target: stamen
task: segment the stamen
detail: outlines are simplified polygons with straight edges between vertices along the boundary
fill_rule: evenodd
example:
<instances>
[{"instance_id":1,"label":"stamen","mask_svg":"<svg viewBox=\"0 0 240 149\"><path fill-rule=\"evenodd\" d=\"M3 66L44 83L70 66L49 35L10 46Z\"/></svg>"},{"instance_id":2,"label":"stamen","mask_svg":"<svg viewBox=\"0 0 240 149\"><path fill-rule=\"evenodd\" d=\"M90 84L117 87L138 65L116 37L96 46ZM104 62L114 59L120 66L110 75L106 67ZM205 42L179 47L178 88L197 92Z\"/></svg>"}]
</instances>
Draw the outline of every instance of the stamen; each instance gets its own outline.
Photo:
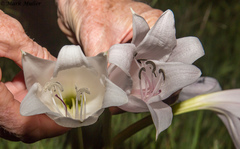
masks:
<instances>
[{"instance_id":1,"label":"stamen","mask_svg":"<svg viewBox=\"0 0 240 149\"><path fill-rule=\"evenodd\" d=\"M62 113L59 108L55 100L54 96L54 94L56 98L60 100L63 106L65 111L65 115L66 117L69 116L71 117L67 110L67 107L63 100L63 98L61 92L65 91L64 90L62 85L60 84L62 83L60 83L56 81L57 82L47 82L44 87L44 91L46 92L47 90L50 91L50 92L52 96L52 101L55 106L55 109L60 113Z\"/></svg>"},{"instance_id":2,"label":"stamen","mask_svg":"<svg viewBox=\"0 0 240 149\"><path fill-rule=\"evenodd\" d=\"M62 83L56 82L47 82L45 85L44 89L45 91L48 90L49 90L49 91L53 89L54 92L56 92L57 87L62 93L64 90L61 84Z\"/></svg>"},{"instance_id":3,"label":"stamen","mask_svg":"<svg viewBox=\"0 0 240 149\"><path fill-rule=\"evenodd\" d=\"M147 59L137 59L138 64L139 63L142 63L142 61L147 61Z\"/></svg>"},{"instance_id":4,"label":"stamen","mask_svg":"<svg viewBox=\"0 0 240 149\"><path fill-rule=\"evenodd\" d=\"M141 81L141 75L142 71L145 71L146 73L146 70L143 66L139 71L139 78Z\"/></svg>"},{"instance_id":5,"label":"stamen","mask_svg":"<svg viewBox=\"0 0 240 149\"><path fill-rule=\"evenodd\" d=\"M144 99L143 95L142 84L142 80L140 78L139 81L140 89L141 99Z\"/></svg>"},{"instance_id":6,"label":"stamen","mask_svg":"<svg viewBox=\"0 0 240 149\"><path fill-rule=\"evenodd\" d=\"M151 95L152 96L154 96L155 92L156 94L158 90L158 93L162 91L160 89L159 91L161 79L161 76L159 75L158 81L157 84L156 84L154 89ZM163 77L163 81L165 81L165 74L163 70L164 69L159 69L159 74L163 74L162 75Z\"/></svg>"},{"instance_id":7,"label":"stamen","mask_svg":"<svg viewBox=\"0 0 240 149\"><path fill-rule=\"evenodd\" d=\"M61 112L58 107L55 101L54 96L52 96L52 100L55 106L55 108L60 114ZM50 91L51 93L52 95L52 91Z\"/></svg>"},{"instance_id":8,"label":"stamen","mask_svg":"<svg viewBox=\"0 0 240 149\"><path fill-rule=\"evenodd\" d=\"M79 110L78 109L78 101L82 102L81 103L80 114L80 121L83 121L85 119L86 113L86 97L85 93L90 94L90 92L88 88L83 88L77 89L77 86L75 86L77 96L76 94L76 112L75 110L76 114L75 113L77 119L79 117L78 114Z\"/></svg>"},{"instance_id":9,"label":"stamen","mask_svg":"<svg viewBox=\"0 0 240 149\"><path fill-rule=\"evenodd\" d=\"M134 60L136 64L138 67L138 68L142 68L141 67L135 57Z\"/></svg>"},{"instance_id":10,"label":"stamen","mask_svg":"<svg viewBox=\"0 0 240 149\"><path fill-rule=\"evenodd\" d=\"M162 72L163 77L164 82L165 80L165 71L164 73L163 69L159 69L159 73L160 75Z\"/></svg>"},{"instance_id":11,"label":"stamen","mask_svg":"<svg viewBox=\"0 0 240 149\"><path fill-rule=\"evenodd\" d=\"M137 53L135 53L134 56L135 57L139 54Z\"/></svg>"},{"instance_id":12,"label":"stamen","mask_svg":"<svg viewBox=\"0 0 240 149\"><path fill-rule=\"evenodd\" d=\"M65 115L67 118L67 107L63 100L56 94L55 96L61 101L65 108Z\"/></svg>"},{"instance_id":13,"label":"stamen","mask_svg":"<svg viewBox=\"0 0 240 149\"><path fill-rule=\"evenodd\" d=\"M156 67L155 63L151 61L147 61L146 63L148 66L148 64L152 65L153 69L152 67L152 72L156 78L156 72L155 74L156 68Z\"/></svg>"}]
</instances>

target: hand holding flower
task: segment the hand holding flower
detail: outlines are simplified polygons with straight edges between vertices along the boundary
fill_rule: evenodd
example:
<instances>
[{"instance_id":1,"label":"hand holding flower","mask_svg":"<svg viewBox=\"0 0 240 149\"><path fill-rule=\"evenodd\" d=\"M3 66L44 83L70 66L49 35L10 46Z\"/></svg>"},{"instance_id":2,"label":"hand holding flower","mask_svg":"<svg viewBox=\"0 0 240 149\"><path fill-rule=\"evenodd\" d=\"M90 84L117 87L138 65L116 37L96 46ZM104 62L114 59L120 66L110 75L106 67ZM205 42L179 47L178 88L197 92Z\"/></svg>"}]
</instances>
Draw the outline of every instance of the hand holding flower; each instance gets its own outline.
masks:
<instances>
[{"instance_id":1,"label":"hand holding flower","mask_svg":"<svg viewBox=\"0 0 240 149\"><path fill-rule=\"evenodd\" d=\"M10 82L0 82L0 132L0 137L10 140L18 141L20 140L26 142L34 142L41 139L56 136L64 133L70 129L62 127L58 125L45 115L40 115L28 117L21 116L19 111L20 107L20 103L27 93L22 71ZM20 23L16 20L7 15L0 11L0 57L5 57L13 60L16 64L22 68L22 63L21 61L22 57L21 48L33 55L46 59L55 60L55 58L48 52L46 48L41 47L26 35ZM2 78L2 73L0 68L0 81Z\"/></svg>"}]
</instances>

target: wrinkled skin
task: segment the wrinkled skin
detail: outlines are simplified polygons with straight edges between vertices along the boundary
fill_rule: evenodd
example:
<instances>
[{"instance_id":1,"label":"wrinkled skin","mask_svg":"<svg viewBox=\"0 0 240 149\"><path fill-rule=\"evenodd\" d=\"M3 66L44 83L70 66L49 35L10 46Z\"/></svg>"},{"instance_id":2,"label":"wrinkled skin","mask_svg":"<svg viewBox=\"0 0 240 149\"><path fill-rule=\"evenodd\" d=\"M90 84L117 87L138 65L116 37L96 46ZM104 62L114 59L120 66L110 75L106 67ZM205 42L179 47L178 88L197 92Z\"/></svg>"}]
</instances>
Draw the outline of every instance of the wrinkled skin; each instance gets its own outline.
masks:
<instances>
[{"instance_id":1,"label":"wrinkled skin","mask_svg":"<svg viewBox=\"0 0 240 149\"><path fill-rule=\"evenodd\" d=\"M17 75L16 75L12 82L5 82L7 83L0 82L0 137L10 140L18 141L19 140L26 142L34 142L41 139L54 136L59 135L67 131L69 128L63 128L56 124L50 119L45 115L40 115L29 117L25 117L21 116L19 111L20 105L21 100L23 99L27 92L24 81L22 71ZM54 56L51 56L47 49L40 46L27 36L24 31L20 23L16 20L7 15L0 11L0 57L5 57L10 59L14 61L18 65L22 68L21 57L22 55L20 50L23 50L36 56L46 59L55 60ZM0 81L2 77L2 73L0 68Z\"/></svg>"},{"instance_id":2,"label":"wrinkled skin","mask_svg":"<svg viewBox=\"0 0 240 149\"><path fill-rule=\"evenodd\" d=\"M132 37L132 15L130 10L130 6L137 13L143 16L152 27L162 12L162 11L154 9L145 4L128 0L123 0L119 1L115 0L77 0L57 0L59 21L58 22L61 29L73 43L82 45L87 56L93 56L102 51L106 51L114 44L128 42ZM64 133L70 129L64 128L56 124L45 115L39 115L28 117L21 116L19 112L20 104L27 92L22 73L21 71L13 80L12 82L0 83L0 137L10 140L28 142L34 142L44 138L53 137ZM16 20L12 18L0 11L0 57L5 57L12 60L22 68L21 59L21 50L22 50L40 58L55 60L55 58L48 52L46 48L41 47L26 35L20 23ZM119 112L117 108L111 108L113 114ZM0 79L2 78L2 74L0 71Z\"/></svg>"},{"instance_id":3,"label":"wrinkled skin","mask_svg":"<svg viewBox=\"0 0 240 149\"><path fill-rule=\"evenodd\" d=\"M124 43L129 41L132 37L132 14L130 8L131 8L138 14L144 17L148 23L151 28L162 13L160 10L154 9L147 5L143 3L129 0L77 0L56 0L58 7L58 23L60 28L67 36L70 41L75 44L79 44L83 47L84 51L87 56L92 56L96 55L100 52L106 51L113 45L119 43Z\"/></svg>"}]
</instances>

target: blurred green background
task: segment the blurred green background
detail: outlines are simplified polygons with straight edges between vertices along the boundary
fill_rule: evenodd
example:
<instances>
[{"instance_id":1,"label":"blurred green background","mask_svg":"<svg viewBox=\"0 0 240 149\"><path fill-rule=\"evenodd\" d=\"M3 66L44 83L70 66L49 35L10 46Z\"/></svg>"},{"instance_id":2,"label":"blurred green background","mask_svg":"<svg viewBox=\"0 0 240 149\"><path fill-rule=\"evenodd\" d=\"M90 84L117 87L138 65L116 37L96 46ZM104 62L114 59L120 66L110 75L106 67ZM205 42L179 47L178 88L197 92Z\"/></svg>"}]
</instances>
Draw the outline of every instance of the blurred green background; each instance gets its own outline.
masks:
<instances>
[{"instance_id":1,"label":"blurred green background","mask_svg":"<svg viewBox=\"0 0 240 149\"><path fill-rule=\"evenodd\" d=\"M178 38L186 36L196 36L200 39L205 50L206 55L195 63L202 71L203 76L210 76L218 79L223 89L238 88L240 87L240 32L240 0L199 0L195 1L185 0L168 0L166 1L154 0L143 1L156 8L163 10L170 9L174 12L176 25L177 35ZM152 125L139 132L126 141L117 147L120 149L153 149L157 148L168 149L201 149L205 148L212 149L232 149L234 146L228 133L225 127L218 117L212 111L198 111L174 117L172 124L169 128L159 135L157 141L155 141L155 127ZM57 16L56 12L57 10L54 1L41 0L41 5L34 7L8 6L0 5L1 10L20 21L28 35L41 45L50 50L52 54L56 56L60 48L64 45L70 43L59 29L56 20ZM71 148L67 143L69 137L73 131L58 137L47 139L31 144L25 144L21 142L11 142L0 138L0 148L16 149L21 148L32 149L61 148ZM125 113L125 114L113 116L112 124L113 130L113 134L115 134L129 125L147 115L145 114L137 114ZM12 79L19 69L14 63L4 58L0 58L0 66L3 72L3 77L2 81L7 81Z\"/></svg>"}]
</instances>

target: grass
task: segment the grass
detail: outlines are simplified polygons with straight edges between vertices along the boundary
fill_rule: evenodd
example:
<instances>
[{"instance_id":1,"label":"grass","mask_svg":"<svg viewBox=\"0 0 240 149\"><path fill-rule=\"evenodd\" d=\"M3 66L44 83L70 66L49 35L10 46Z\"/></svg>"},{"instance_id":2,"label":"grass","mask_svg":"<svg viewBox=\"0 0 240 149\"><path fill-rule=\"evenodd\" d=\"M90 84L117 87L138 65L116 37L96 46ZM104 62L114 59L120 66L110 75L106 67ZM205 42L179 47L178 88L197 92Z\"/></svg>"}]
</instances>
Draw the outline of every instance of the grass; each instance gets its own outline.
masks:
<instances>
[{"instance_id":1,"label":"grass","mask_svg":"<svg viewBox=\"0 0 240 149\"><path fill-rule=\"evenodd\" d=\"M240 61L239 57L240 53L240 12L240 0L220 1L214 0L210 1L204 0L193 1L185 0L171 0L165 1L153 0L147 2L153 6L162 10L171 9L175 15L177 34L176 34L178 38L186 36L197 36L201 41L205 50L206 55L195 63L202 71L204 76L211 76L218 79L223 89L238 88L240 87ZM204 148L215 149L232 149L234 146L225 127L218 117L212 111L199 111L185 114L174 117L172 124L169 128L159 135L157 141L155 141L155 129L153 125L150 126L137 133L116 148L123 149L121 148L142 149L148 148L179 149L200 149ZM47 139L31 144L25 144L21 142L13 142L0 139L0 148L18 149L19 148L34 149L63 147L72 148L69 146L64 146L64 143L69 134L66 134L58 137ZM146 113L140 114L125 113L125 114L113 116L112 121L113 135L122 130L129 125L147 115ZM20 69L7 59L0 58L0 66L3 72L3 81L10 80ZM57 39L54 44L58 43L58 46L68 43L68 41L61 40L59 44ZM33 36L35 30L27 29L29 34ZM41 37L34 40L38 41L45 40ZM56 36L63 36L62 33ZM49 47L49 45L47 44L43 46ZM22 24L27 24L26 19L24 23ZM44 33L44 27L41 31ZM27 20L31 22L32 20Z\"/></svg>"}]
</instances>

